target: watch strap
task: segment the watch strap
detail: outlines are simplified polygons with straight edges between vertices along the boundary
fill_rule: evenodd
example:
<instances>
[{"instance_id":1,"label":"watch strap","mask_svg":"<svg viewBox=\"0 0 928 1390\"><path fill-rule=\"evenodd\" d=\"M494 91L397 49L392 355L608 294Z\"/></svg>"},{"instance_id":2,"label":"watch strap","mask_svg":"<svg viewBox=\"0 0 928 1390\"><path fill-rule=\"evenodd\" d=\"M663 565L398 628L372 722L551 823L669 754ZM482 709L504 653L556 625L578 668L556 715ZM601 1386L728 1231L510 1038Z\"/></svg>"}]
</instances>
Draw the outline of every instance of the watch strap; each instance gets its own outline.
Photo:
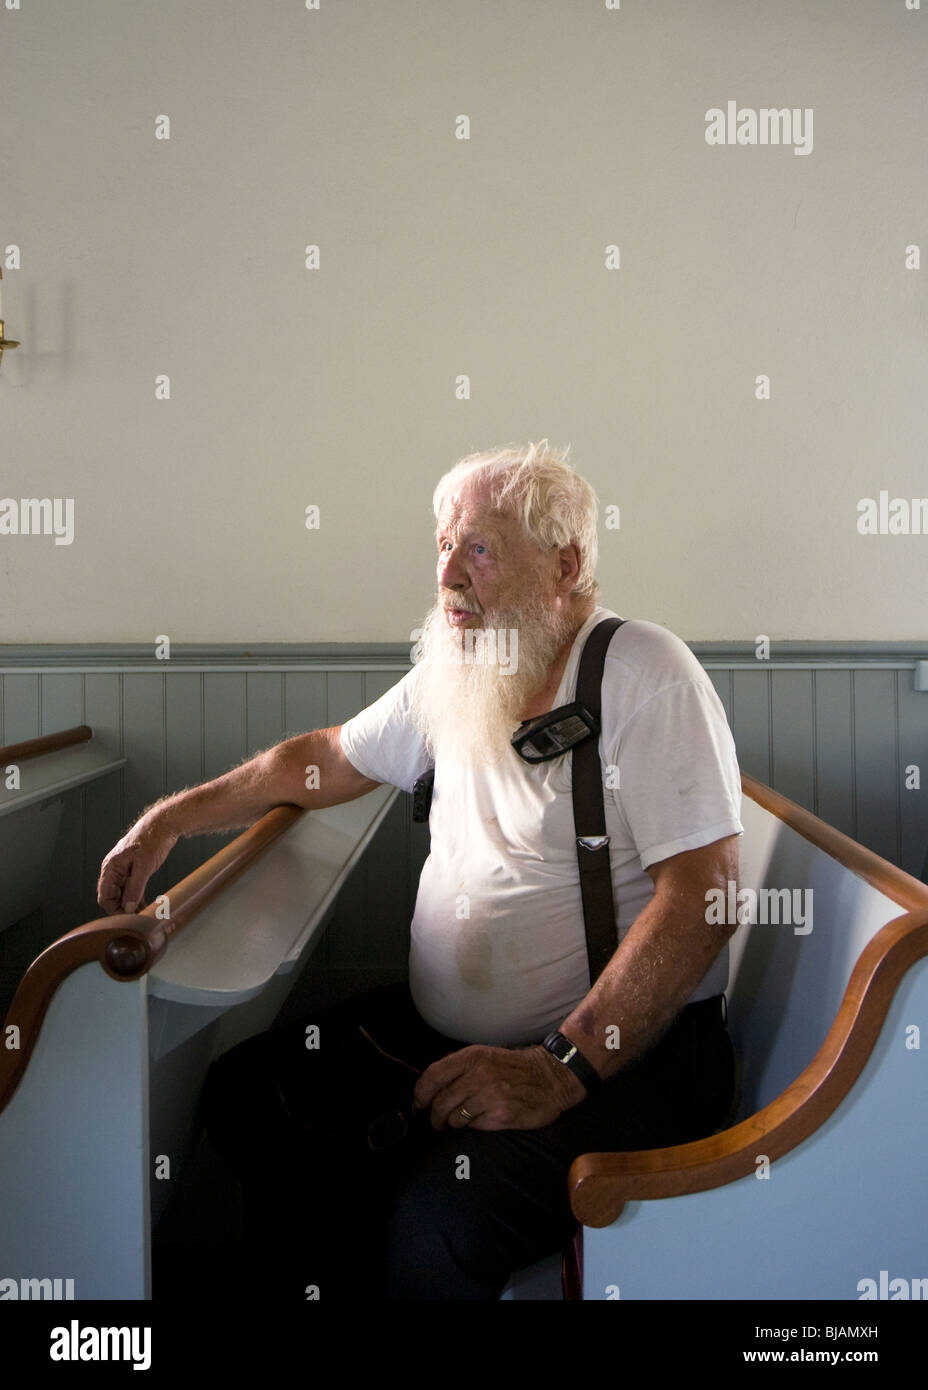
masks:
<instances>
[{"instance_id":1,"label":"watch strap","mask_svg":"<svg viewBox=\"0 0 928 1390\"><path fill-rule=\"evenodd\" d=\"M575 1074L589 1093L602 1084L602 1080L595 1069L571 1041L555 1029L544 1040L542 1045L560 1064L565 1066Z\"/></svg>"}]
</instances>

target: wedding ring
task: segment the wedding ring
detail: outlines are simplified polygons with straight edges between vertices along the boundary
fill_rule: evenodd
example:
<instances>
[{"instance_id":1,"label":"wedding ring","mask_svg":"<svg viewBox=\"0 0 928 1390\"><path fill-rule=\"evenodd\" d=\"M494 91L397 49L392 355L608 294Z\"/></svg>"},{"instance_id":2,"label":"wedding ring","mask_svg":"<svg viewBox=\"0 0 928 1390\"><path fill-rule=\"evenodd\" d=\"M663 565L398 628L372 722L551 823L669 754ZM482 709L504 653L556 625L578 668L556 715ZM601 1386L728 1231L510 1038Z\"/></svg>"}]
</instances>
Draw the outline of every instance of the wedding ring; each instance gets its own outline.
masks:
<instances>
[{"instance_id":1,"label":"wedding ring","mask_svg":"<svg viewBox=\"0 0 928 1390\"><path fill-rule=\"evenodd\" d=\"M464 1105L459 1105L458 1111L465 1123L465 1125L470 1124L476 1117L469 1112Z\"/></svg>"}]
</instances>

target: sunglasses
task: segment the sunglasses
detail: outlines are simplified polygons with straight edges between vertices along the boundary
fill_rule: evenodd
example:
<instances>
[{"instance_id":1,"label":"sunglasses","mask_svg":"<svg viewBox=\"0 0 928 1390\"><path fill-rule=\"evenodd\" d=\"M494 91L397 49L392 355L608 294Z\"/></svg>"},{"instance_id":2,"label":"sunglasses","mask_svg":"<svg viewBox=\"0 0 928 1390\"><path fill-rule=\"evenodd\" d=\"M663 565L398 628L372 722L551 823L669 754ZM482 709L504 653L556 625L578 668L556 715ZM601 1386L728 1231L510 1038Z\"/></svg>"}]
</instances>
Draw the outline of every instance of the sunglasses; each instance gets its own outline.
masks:
<instances>
[{"instance_id":1,"label":"sunglasses","mask_svg":"<svg viewBox=\"0 0 928 1390\"><path fill-rule=\"evenodd\" d=\"M423 1121L428 1121L428 1111L415 1108L411 1094L408 1105L391 1109L376 1117L370 1124L367 1131L367 1143L369 1148L378 1151L393 1147L405 1139L411 1128L421 1129ZM382 1057L397 1064L417 1076L421 1075L421 1069L385 1051L363 1026L359 1026L359 1031Z\"/></svg>"}]
</instances>

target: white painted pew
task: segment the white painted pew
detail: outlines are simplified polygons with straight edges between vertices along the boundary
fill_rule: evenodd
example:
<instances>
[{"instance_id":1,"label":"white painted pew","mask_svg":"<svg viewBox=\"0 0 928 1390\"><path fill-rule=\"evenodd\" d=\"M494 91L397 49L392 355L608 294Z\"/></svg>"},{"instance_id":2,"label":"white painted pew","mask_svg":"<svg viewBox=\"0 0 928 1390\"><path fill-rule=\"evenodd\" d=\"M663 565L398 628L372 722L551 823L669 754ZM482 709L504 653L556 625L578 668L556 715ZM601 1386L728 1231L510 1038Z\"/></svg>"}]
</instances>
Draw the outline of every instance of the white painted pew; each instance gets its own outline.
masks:
<instances>
[{"instance_id":1,"label":"white painted pew","mask_svg":"<svg viewBox=\"0 0 928 1390\"><path fill-rule=\"evenodd\" d=\"M0 864L0 931L30 914L42 904L61 818L64 794L124 767L127 759L114 755L93 741L91 727L83 725L54 734L46 735L0 748Z\"/></svg>"},{"instance_id":2,"label":"white painted pew","mask_svg":"<svg viewBox=\"0 0 928 1390\"><path fill-rule=\"evenodd\" d=\"M926 1275L924 1235L928 1204L923 1158L928 1147L928 1036L916 1047L928 1018L928 887L745 776L740 886L748 888L812 890L812 931L772 923L740 926L732 944L728 1025L744 1062L738 1123L704 1141L668 1149L582 1157L571 1167L571 1201L583 1229L583 1297L587 1299L857 1299L881 1288L909 1289L911 1280Z\"/></svg>"},{"instance_id":3,"label":"white painted pew","mask_svg":"<svg viewBox=\"0 0 928 1390\"><path fill-rule=\"evenodd\" d=\"M0 1062L0 1276L0 1295L29 1278L72 1280L75 1299L150 1298L150 1232L170 1185L152 1180L154 1161L164 1154L175 1166L185 1153L203 1078L213 1059L232 1044L269 1026L331 915L337 894L399 793L381 786L357 801L316 812L278 806L168 893L169 918L159 921L156 903L137 914L104 918L69 933L40 956L26 976L8 1013Z\"/></svg>"},{"instance_id":4,"label":"white painted pew","mask_svg":"<svg viewBox=\"0 0 928 1390\"><path fill-rule=\"evenodd\" d=\"M740 886L813 889L813 931L771 925L740 928L733 943L729 992L731 1029L745 1059L739 1124L698 1144L632 1154L586 1156L571 1169L571 1200L584 1229L584 1298L856 1298L861 1280L918 1276L924 1188L919 1172L925 1144L923 1052L905 1047L905 1028L928 1018L928 889L746 776ZM381 788L354 803L311 814L279 807L169 893L171 918L160 923L152 906L137 916L107 918L70 933L37 961L31 996L15 1000L8 1019L27 1031L44 1002L49 1008L28 1066L0 1117L0 1279L73 1279L76 1298L148 1297L150 1227L168 1186L149 1182L155 1156L182 1156L202 1079L213 1057L269 1024L329 914L341 885L397 794ZM516 1274L504 1298L557 1297L557 1260ZM0 1100L19 1055L0 1049ZM759 1157L770 1159L770 1178L754 1177ZM259 857L242 869L245 850Z\"/></svg>"}]
</instances>

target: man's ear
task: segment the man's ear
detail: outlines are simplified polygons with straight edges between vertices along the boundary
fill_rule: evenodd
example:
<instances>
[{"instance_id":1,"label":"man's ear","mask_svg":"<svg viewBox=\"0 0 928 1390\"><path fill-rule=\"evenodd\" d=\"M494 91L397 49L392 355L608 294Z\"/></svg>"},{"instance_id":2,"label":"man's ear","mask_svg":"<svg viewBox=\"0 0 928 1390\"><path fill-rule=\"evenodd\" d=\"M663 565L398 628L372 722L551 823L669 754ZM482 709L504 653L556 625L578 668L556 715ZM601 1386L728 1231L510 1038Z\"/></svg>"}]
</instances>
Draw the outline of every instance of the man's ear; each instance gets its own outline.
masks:
<instances>
[{"instance_id":1,"label":"man's ear","mask_svg":"<svg viewBox=\"0 0 928 1390\"><path fill-rule=\"evenodd\" d=\"M560 593L567 595L571 593L576 586L581 566L581 558L579 549L575 543L571 542L566 546L560 547L559 554L561 577L557 587Z\"/></svg>"}]
</instances>

